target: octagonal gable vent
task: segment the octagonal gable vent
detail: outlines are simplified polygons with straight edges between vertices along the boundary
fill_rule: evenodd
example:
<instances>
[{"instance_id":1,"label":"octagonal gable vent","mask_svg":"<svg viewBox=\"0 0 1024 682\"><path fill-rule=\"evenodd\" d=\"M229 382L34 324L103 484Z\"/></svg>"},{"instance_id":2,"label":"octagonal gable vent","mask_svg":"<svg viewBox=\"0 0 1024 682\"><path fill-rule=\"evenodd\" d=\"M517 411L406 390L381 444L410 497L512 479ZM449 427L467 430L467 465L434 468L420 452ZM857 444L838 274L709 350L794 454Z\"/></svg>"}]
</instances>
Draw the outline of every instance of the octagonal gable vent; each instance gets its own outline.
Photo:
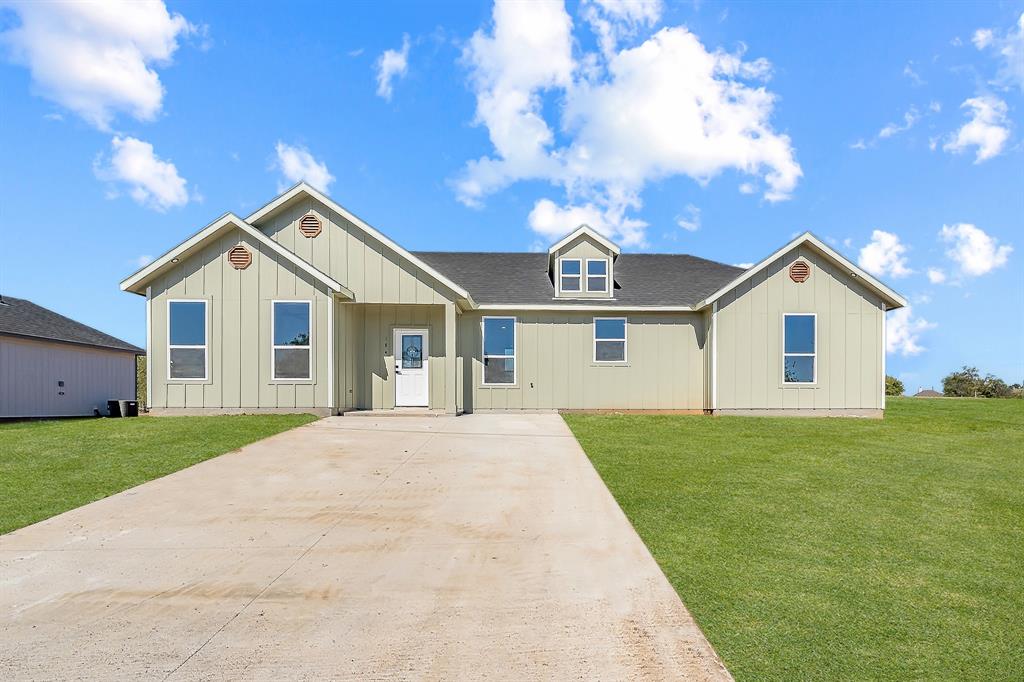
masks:
<instances>
[{"instance_id":1,"label":"octagonal gable vent","mask_svg":"<svg viewBox=\"0 0 1024 682\"><path fill-rule=\"evenodd\" d=\"M308 238L313 238L319 235L322 229L322 224L320 218L315 214L311 212L303 216L299 222L299 230L302 235Z\"/></svg>"},{"instance_id":2,"label":"octagonal gable vent","mask_svg":"<svg viewBox=\"0 0 1024 682\"><path fill-rule=\"evenodd\" d=\"M227 257L232 267L238 270L244 270L252 263L252 257L250 252L244 245L239 245L234 247L228 252Z\"/></svg>"},{"instance_id":3,"label":"octagonal gable vent","mask_svg":"<svg viewBox=\"0 0 1024 682\"><path fill-rule=\"evenodd\" d=\"M797 283L802 283L808 280L810 275L810 266L806 261L800 260L796 260L789 268L789 275L792 280Z\"/></svg>"}]
</instances>

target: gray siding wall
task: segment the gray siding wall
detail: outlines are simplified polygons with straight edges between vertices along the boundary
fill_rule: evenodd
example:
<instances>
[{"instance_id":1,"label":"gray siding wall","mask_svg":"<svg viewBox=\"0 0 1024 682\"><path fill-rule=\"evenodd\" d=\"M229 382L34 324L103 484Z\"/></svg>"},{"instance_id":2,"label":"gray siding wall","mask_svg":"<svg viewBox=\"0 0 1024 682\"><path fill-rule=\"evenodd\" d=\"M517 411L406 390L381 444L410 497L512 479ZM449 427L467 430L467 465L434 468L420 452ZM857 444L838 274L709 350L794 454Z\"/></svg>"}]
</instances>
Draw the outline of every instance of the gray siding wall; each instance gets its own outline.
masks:
<instances>
[{"instance_id":1,"label":"gray siding wall","mask_svg":"<svg viewBox=\"0 0 1024 682\"><path fill-rule=\"evenodd\" d=\"M296 201L254 225L280 244L347 287L353 292L356 301L361 303L438 304L454 300L450 291L431 276L326 206L312 199L305 198ZM314 238L304 237L298 230L298 220L311 210L320 217L323 225L322 233Z\"/></svg>"},{"instance_id":2,"label":"gray siding wall","mask_svg":"<svg viewBox=\"0 0 1024 682\"><path fill-rule=\"evenodd\" d=\"M132 399L136 398L135 367L134 353L39 340L0 336L0 417L47 417L92 415L94 408L105 414L107 399ZM64 389L58 388L58 381L65 381Z\"/></svg>"},{"instance_id":3,"label":"gray siding wall","mask_svg":"<svg viewBox=\"0 0 1024 682\"><path fill-rule=\"evenodd\" d=\"M459 340L461 396L460 403L465 410L572 409L633 409L704 410L706 328L703 315L697 313L600 315L627 318L627 363L602 364L593 362L593 312L518 312L492 315L517 317L517 385L513 387L482 386L482 313L466 313L459 318Z\"/></svg>"},{"instance_id":4,"label":"gray siding wall","mask_svg":"<svg viewBox=\"0 0 1024 682\"><path fill-rule=\"evenodd\" d=\"M183 261L151 284L150 366L152 391L151 406L155 408L326 408L328 404L328 308L330 297L324 285L239 230L233 230ZM313 300L312 331L312 381L274 382L271 377L271 301L276 300ZM167 378L167 305L168 299L206 299L208 320L208 381L172 381ZM253 254L252 264L244 270L236 270L227 262L225 253L239 243L245 244Z\"/></svg>"},{"instance_id":5,"label":"gray siding wall","mask_svg":"<svg viewBox=\"0 0 1024 682\"><path fill-rule=\"evenodd\" d=\"M717 388L719 409L882 409L884 405L882 394L884 358L882 334L885 309L882 301L812 248L803 246L788 253L720 300L717 318ZM817 383L812 386L784 385L782 379L783 357L783 313L817 313ZM788 266L798 257L804 257L812 266L811 278L801 284L794 283L788 276Z\"/></svg>"}]
</instances>

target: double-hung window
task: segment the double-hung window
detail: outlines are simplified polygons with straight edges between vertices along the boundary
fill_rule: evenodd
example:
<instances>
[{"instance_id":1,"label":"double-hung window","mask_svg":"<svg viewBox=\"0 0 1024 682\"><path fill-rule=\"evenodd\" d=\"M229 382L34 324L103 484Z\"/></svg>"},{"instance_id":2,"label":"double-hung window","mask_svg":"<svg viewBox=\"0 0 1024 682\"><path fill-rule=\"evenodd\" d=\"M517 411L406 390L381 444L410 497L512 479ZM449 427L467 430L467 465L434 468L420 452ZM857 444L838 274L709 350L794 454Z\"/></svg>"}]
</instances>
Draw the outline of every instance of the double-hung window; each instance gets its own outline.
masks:
<instances>
[{"instance_id":1,"label":"double-hung window","mask_svg":"<svg viewBox=\"0 0 1024 682\"><path fill-rule=\"evenodd\" d=\"M594 362L626 362L626 318L594 318Z\"/></svg>"},{"instance_id":2,"label":"double-hung window","mask_svg":"<svg viewBox=\"0 0 1024 682\"><path fill-rule=\"evenodd\" d=\"M564 258L559 261L560 265L559 278L559 288L561 292L578 292L582 291L582 263L581 259L576 259Z\"/></svg>"},{"instance_id":3,"label":"double-hung window","mask_svg":"<svg viewBox=\"0 0 1024 682\"><path fill-rule=\"evenodd\" d=\"M516 381L516 317L483 317L483 385L514 385Z\"/></svg>"},{"instance_id":4,"label":"double-hung window","mask_svg":"<svg viewBox=\"0 0 1024 682\"><path fill-rule=\"evenodd\" d=\"M207 380L207 302L203 300L169 300L168 305L168 380Z\"/></svg>"},{"instance_id":5,"label":"double-hung window","mask_svg":"<svg viewBox=\"0 0 1024 682\"><path fill-rule=\"evenodd\" d=\"M783 359L784 363L783 380L785 384L812 384L816 382L816 316L812 314L784 314L784 328Z\"/></svg>"},{"instance_id":6,"label":"double-hung window","mask_svg":"<svg viewBox=\"0 0 1024 682\"><path fill-rule=\"evenodd\" d=\"M272 335L273 339L272 358L272 375L274 380L311 380L311 301L272 301Z\"/></svg>"},{"instance_id":7,"label":"double-hung window","mask_svg":"<svg viewBox=\"0 0 1024 682\"><path fill-rule=\"evenodd\" d=\"M586 286L587 292L594 292L603 293L608 291L608 261L602 258L600 259L587 259L586 264L586 273L587 277Z\"/></svg>"}]
</instances>

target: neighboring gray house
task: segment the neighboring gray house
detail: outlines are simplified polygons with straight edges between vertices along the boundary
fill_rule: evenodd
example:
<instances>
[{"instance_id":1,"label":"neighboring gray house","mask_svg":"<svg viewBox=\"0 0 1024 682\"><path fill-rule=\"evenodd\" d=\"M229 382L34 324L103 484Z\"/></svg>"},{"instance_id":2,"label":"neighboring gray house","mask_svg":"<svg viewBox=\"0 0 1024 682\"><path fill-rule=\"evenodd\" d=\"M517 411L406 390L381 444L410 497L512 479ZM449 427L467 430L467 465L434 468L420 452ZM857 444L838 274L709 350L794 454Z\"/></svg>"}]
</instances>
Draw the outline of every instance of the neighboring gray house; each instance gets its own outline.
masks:
<instances>
[{"instance_id":1,"label":"neighboring gray house","mask_svg":"<svg viewBox=\"0 0 1024 682\"><path fill-rule=\"evenodd\" d=\"M120 283L123 289L146 297L150 405L158 413L280 411L312 411L325 414L357 409L427 408L452 413L486 410L662 410L744 414L881 415L885 402L885 311L906 305L903 298L807 232L747 270L687 255L621 254L618 246L584 225L543 253L410 253L314 188L301 182L244 219L228 213Z\"/></svg>"},{"instance_id":2,"label":"neighboring gray house","mask_svg":"<svg viewBox=\"0 0 1024 682\"><path fill-rule=\"evenodd\" d=\"M0 418L91 416L97 408L104 415L108 399L134 399L136 395L136 356L146 353L142 349L25 300L3 296L0 300Z\"/></svg>"}]
</instances>

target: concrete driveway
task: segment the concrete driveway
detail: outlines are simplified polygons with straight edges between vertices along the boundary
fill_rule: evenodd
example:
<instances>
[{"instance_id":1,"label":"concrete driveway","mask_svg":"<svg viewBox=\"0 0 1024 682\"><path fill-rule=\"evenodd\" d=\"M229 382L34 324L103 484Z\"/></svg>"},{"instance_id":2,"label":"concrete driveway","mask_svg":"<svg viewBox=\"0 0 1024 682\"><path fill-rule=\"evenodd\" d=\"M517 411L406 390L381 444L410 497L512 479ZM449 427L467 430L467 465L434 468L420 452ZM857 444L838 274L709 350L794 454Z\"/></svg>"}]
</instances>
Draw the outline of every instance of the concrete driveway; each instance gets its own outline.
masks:
<instances>
[{"instance_id":1,"label":"concrete driveway","mask_svg":"<svg viewBox=\"0 0 1024 682\"><path fill-rule=\"evenodd\" d=\"M0 670L4 679L324 679L729 679L726 671L558 415L473 415L461 417L335 417L290 431L0 538Z\"/></svg>"}]
</instances>

